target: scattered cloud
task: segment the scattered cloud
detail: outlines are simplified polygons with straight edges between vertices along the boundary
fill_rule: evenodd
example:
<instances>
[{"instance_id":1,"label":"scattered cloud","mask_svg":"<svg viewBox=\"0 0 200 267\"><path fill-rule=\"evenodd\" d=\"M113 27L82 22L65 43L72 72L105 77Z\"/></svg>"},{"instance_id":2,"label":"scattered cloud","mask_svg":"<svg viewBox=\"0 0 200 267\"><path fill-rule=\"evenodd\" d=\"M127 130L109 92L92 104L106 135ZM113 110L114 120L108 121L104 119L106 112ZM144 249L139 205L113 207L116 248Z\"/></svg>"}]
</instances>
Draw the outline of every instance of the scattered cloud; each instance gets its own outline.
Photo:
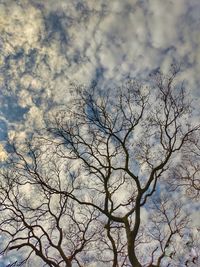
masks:
<instances>
[{"instance_id":1,"label":"scattered cloud","mask_svg":"<svg viewBox=\"0 0 200 267\"><path fill-rule=\"evenodd\" d=\"M97 0L50 0L46 1L38 0L0 0L0 7L0 143L0 162L7 160L6 142L16 140L21 144L28 135L44 126L44 117L59 105L66 104L70 101L70 95L71 81L88 86L95 82L104 85L120 83L127 77L147 77L149 73L160 67L166 72L169 68L170 64L174 62L180 63L182 71L181 77L191 89L191 93L194 99L194 105L198 106L200 94L198 89L200 84L199 74L200 70L200 0L164 0L117 0L113 1ZM143 208L142 213L143 220L147 221L148 217L147 211ZM194 221L194 226L199 218L195 212ZM188 203L189 208L194 204Z\"/></svg>"},{"instance_id":2,"label":"scattered cloud","mask_svg":"<svg viewBox=\"0 0 200 267\"><path fill-rule=\"evenodd\" d=\"M69 96L69 86L72 81L88 85L93 82L121 82L126 76L145 76L153 70L159 67L167 70L172 62L176 61L182 63L183 76L193 90L194 97L198 97L198 90L200 65L198 58L200 54L199 35L200 4L198 0L188 1L184 0L170 1L151 0L145 1L141 0L109 1L63 1L22 0L18 1L9 0L0 2L0 29L1 33L0 44L1 49L0 62L0 84L1 90L0 103L7 103L7 110L4 104L0 112L8 121L8 129L20 131L32 131L34 127L41 126L41 118L39 123L34 123L38 118L38 108L41 116L55 105L67 103ZM16 127L12 124L17 121ZM16 115L7 115L12 113Z\"/></svg>"}]
</instances>

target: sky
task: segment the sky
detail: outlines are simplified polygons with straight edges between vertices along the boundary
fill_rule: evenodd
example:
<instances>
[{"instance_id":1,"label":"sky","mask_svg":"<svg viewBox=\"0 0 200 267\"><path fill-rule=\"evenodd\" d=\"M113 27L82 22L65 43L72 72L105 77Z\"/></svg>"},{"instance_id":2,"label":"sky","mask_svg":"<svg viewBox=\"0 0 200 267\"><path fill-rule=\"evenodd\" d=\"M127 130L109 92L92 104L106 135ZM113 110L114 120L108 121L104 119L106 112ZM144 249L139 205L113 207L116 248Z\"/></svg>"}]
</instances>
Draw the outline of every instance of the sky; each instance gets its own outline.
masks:
<instances>
[{"instance_id":1,"label":"sky","mask_svg":"<svg viewBox=\"0 0 200 267\"><path fill-rule=\"evenodd\" d=\"M103 0L88 0L84 1L76 0L42 0L0 0L0 119L0 135L1 151L9 138L11 141L14 137L22 140L32 132L44 126L44 115L59 105L66 104L70 99L69 91L72 83L84 84L86 86L96 83L105 88L110 84L119 84L129 77L136 77L140 79L146 79L151 72L160 68L164 71L168 71L170 64L175 62L181 65L182 72L181 77L190 89L193 96L197 101L200 94L198 90L200 82L199 76L200 70L200 36L199 32L200 22L200 0L122 0L115 0L111 1ZM6 156L0 152L1 158Z\"/></svg>"},{"instance_id":2,"label":"sky","mask_svg":"<svg viewBox=\"0 0 200 267\"><path fill-rule=\"evenodd\" d=\"M160 68L167 72L173 63L180 64L182 70L180 77L189 89L198 110L198 101L200 97L200 32L200 0L82 0L0 0L0 161L6 159L7 142L16 138L23 142L27 136L44 127L45 116L57 107L70 102L70 92L72 83L82 84L86 86L97 84L106 90L106 86L115 84L120 85L128 77L143 79L148 79L149 74Z\"/></svg>"}]
</instances>

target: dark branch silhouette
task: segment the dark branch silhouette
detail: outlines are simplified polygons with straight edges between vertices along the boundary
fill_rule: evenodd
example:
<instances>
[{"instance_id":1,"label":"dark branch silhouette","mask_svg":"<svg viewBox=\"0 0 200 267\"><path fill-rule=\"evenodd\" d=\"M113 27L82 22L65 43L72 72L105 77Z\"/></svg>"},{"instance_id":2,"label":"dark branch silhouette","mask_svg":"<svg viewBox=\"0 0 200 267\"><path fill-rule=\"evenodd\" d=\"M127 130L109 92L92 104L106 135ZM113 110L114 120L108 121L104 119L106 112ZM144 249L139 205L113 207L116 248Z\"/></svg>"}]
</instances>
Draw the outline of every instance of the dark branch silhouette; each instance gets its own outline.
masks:
<instances>
[{"instance_id":1,"label":"dark branch silhouette","mask_svg":"<svg viewBox=\"0 0 200 267\"><path fill-rule=\"evenodd\" d=\"M15 148L9 162L1 176L1 195L0 200L2 217L0 227L1 234L5 236L3 254L10 251L24 249L25 261L30 261L34 254L38 256L46 266L87 266L91 263L100 262L106 266L118 267L123 266L169 266L170 261L174 260L176 236L181 237L183 231L190 221L185 217L181 203L173 204L169 193L168 198L160 192L173 189L178 194L178 186L168 187L174 183L170 180L173 172L183 183L187 179L195 189L200 190L193 176L197 173L196 161L191 164L190 158L182 160L179 156L189 152L188 148L195 145L199 125L193 125L190 121L191 106L184 87L174 82L178 71L174 68L168 76L164 76L160 73L154 77L154 85L149 88L142 85L138 82L131 80L121 87L114 90L99 90L95 88L85 89L81 87L74 88L71 105L57 112L52 120L47 121L47 131L31 141L23 148ZM144 218L144 211L149 214L146 222Z\"/></svg>"}]
</instances>

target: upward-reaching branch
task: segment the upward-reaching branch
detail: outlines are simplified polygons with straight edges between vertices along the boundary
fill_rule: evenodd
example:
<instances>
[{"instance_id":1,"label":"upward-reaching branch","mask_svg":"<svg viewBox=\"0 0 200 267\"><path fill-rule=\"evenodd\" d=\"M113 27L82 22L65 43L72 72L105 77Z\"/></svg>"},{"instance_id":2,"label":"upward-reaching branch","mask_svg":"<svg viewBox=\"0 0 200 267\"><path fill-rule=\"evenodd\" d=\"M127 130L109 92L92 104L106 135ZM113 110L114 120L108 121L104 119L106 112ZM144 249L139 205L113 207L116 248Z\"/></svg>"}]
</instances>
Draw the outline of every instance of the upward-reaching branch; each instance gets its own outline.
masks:
<instances>
[{"instance_id":1,"label":"upward-reaching branch","mask_svg":"<svg viewBox=\"0 0 200 267\"><path fill-rule=\"evenodd\" d=\"M75 90L72 101L67 108L56 113L53 119L47 122L47 131L27 144L25 149L15 147L6 170L2 172L0 199L1 210L5 215L5 219L1 220L0 230L8 238L4 251L24 248L28 248L27 258L31 258L33 251L45 262L51 266L80 266L96 261L104 262L108 266L131 266L138 267L150 261L150 266L159 266L165 257L169 262L171 257L167 257L167 248L180 227L181 219L177 220L182 209L175 209L171 221L169 221L168 206L163 203L161 187L163 191L170 182L174 190L180 185L171 182L172 173L184 181L193 181L193 186L197 187L196 176L198 172L196 161L191 164L190 160L183 160L186 165L183 169L183 161L180 155L188 154L190 145L197 146L196 137L200 126L191 124L190 119L191 108L184 87L175 84L176 72L172 72L170 76L157 75L155 79L155 86L151 88L146 87L135 81L129 80L123 87L101 92L95 88ZM157 207L162 217L162 221L156 221L154 216L144 219L144 212L150 213L155 210L148 204L150 199L159 195L160 202ZM151 230L158 245L147 252L144 244L153 244L148 231L148 225L152 226ZM161 230L164 222L169 229L166 236L162 237ZM106 252L105 257L99 254L104 248ZM37 199L32 200L37 193ZM145 253L141 256L143 249Z\"/></svg>"}]
</instances>

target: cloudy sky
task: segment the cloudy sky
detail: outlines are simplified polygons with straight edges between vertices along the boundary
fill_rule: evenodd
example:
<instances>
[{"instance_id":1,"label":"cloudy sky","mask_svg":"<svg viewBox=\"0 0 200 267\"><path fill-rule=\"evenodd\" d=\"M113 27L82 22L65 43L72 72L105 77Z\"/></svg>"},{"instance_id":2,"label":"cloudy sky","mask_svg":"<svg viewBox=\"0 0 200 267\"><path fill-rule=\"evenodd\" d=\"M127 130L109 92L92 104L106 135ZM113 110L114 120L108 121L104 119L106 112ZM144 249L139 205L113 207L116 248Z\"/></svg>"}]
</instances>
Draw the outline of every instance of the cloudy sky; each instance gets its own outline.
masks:
<instances>
[{"instance_id":1,"label":"cloudy sky","mask_svg":"<svg viewBox=\"0 0 200 267\"><path fill-rule=\"evenodd\" d=\"M0 0L0 104L0 140L2 148L8 138L12 139L16 135L23 140L29 132L42 127L44 114L58 105L65 103L69 100L69 90L71 82L88 85L95 82L100 84L119 83L128 76L135 77L148 77L148 74L160 67L166 71L171 63L177 62L181 65L183 78L192 90L193 97L198 99L198 94L200 66L200 0L111 0L57 0Z\"/></svg>"},{"instance_id":2,"label":"cloudy sky","mask_svg":"<svg viewBox=\"0 0 200 267\"><path fill-rule=\"evenodd\" d=\"M27 135L44 126L44 116L59 105L65 104L70 100L69 90L72 82L89 86L94 83L98 83L103 86L122 83L126 77L139 77L146 79L151 72L160 68L167 72L170 65L175 62L181 65L182 73L182 78L191 90L191 94L197 104L200 94L200 0L195 0L0 0L0 160L6 159L6 144L8 139L12 140L14 136L23 141Z\"/></svg>"}]
</instances>

